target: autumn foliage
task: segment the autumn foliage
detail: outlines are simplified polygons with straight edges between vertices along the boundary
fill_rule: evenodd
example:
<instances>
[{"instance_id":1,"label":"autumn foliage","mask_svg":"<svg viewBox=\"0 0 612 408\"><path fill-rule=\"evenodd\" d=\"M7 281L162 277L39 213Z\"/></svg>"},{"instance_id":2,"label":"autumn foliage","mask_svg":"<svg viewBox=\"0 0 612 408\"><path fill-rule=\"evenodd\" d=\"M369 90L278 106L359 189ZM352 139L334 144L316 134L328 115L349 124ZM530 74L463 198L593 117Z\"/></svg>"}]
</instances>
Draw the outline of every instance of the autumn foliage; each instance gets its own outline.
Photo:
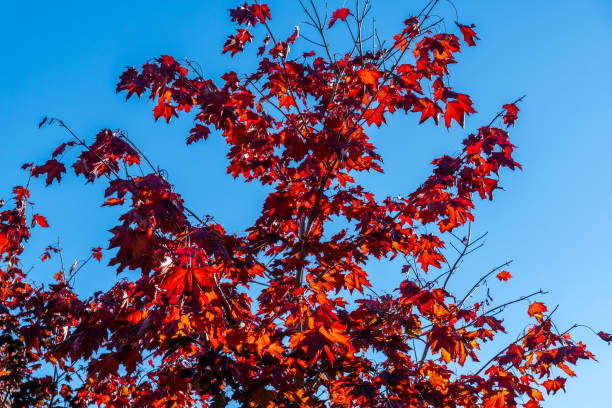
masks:
<instances>
[{"instance_id":1,"label":"autumn foliage","mask_svg":"<svg viewBox=\"0 0 612 408\"><path fill-rule=\"evenodd\" d=\"M396 35L383 42L375 31L366 34L369 3L336 10L328 17L312 2L299 3L309 24L307 32L274 33L269 24L273 12L265 4L245 4L229 11L236 28L221 50L237 59L243 51L257 55L258 67L251 73L226 72L220 79L208 79L196 63L165 55L122 73L116 90L127 98L143 96L154 102L153 117L169 123L181 114L195 119L185 143L201 143L209 137L223 137L229 147L227 172L236 178L270 187L260 215L246 231L228 232L223 226L189 208L167 178L123 132L103 129L90 141L57 118L45 118L40 125L60 125L67 137L44 163L23 165L33 182L58 183L69 173L106 188L102 206L120 206L122 213L105 250L93 247L86 262L59 269L51 286L33 286L19 258L33 228L50 226L45 216L31 213L28 185L14 188L12 203L0 213L0 328L0 407L226 407L538 407L546 395L563 389L575 363L594 356L552 322L552 312L543 303L531 300L539 291L500 305L478 292L490 278L506 282L512 277L503 264L482 275L466 293L451 293L449 287L463 258L478 247L480 238L470 234L476 200L493 198L501 173L519 168L507 130L517 119L519 99L500 108L499 114L466 136L456 153L433 159L433 173L412 193L379 199L354 180L359 172L382 172L382 160L368 131L384 126L391 115L408 115L420 123L433 122L447 128L464 123L475 110L471 97L448 85L449 70L462 48L478 44L474 24L442 25L433 0L404 21ZM138 279L119 279L110 290L85 298L72 290L73 277L95 261L105 262L119 274L126 270L138 271ZM379 293L368 280L368 261L405 259L392 293ZM522 308L529 325L512 343L497 343L493 353L479 349L505 330L499 313L510 306ZM331 30L346 30L348 46L340 53L331 51L326 37ZM61 249L51 244L40 257L49 265ZM449 258L451 243L457 250L455 259ZM611 335L599 331L602 340L611 341Z\"/></svg>"}]
</instances>

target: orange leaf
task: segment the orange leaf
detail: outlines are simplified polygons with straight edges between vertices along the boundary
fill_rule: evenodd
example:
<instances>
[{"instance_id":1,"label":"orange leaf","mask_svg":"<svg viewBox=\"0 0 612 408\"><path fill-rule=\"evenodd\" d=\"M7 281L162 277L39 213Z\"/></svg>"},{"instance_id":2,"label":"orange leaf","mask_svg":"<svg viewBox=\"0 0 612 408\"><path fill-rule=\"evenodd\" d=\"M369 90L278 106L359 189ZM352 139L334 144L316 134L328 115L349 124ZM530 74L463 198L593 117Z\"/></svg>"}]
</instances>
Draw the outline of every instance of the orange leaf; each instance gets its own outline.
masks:
<instances>
[{"instance_id":1,"label":"orange leaf","mask_svg":"<svg viewBox=\"0 0 612 408\"><path fill-rule=\"evenodd\" d=\"M559 363L557 366L562 369L565 373L572 377L576 376L575 372L568 367L565 363Z\"/></svg>"},{"instance_id":2,"label":"orange leaf","mask_svg":"<svg viewBox=\"0 0 612 408\"><path fill-rule=\"evenodd\" d=\"M560 389L566 390L565 389L565 385L566 379L561 377L558 377L553 380L548 380L543 382L542 384L545 388L546 389L548 394L552 393L555 394Z\"/></svg>"},{"instance_id":3,"label":"orange leaf","mask_svg":"<svg viewBox=\"0 0 612 408\"><path fill-rule=\"evenodd\" d=\"M364 113L364 117L368 125L376 124L378 128L382 123L386 123L384 116L384 109L379 106L377 107L372 109L367 109Z\"/></svg>"},{"instance_id":4,"label":"orange leaf","mask_svg":"<svg viewBox=\"0 0 612 408\"><path fill-rule=\"evenodd\" d=\"M279 106L279 107L283 107L288 111L290 111L293 106L295 106L294 100L292 96L280 95L278 96Z\"/></svg>"},{"instance_id":5,"label":"orange leaf","mask_svg":"<svg viewBox=\"0 0 612 408\"><path fill-rule=\"evenodd\" d=\"M485 407L488 408L503 408L506 406L505 401L505 397L504 392L498 392L490 398L485 402Z\"/></svg>"},{"instance_id":6,"label":"orange leaf","mask_svg":"<svg viewBox=\"0 0 612 408\"><path fill-rule=\"evenodd\" d=\"M339 330L331 326L328 331L325 327L321 326L317 329L332 345L337 343L346 346L350 346L350 341L348 337Z\"/></svg>"},{"instance_id":7,"label":"orange leaf","mask_svg":"<svg viewBox=\"0 0 612 408\"><path fill-rule=\"evenodd\" d=\"M358 71L357 74L362 83L366 85L370 85L376 87L378 83L378 80L382 77L381 73L375 70L371 70L365 68Z\"/></svg>"},{"instance_id":8,"label":"orange leaf","mask_svg":"<svg viewBox=\"0 0 612 408\"><path fill-rule=\"evenodd\" d=\"M499 280L505 282L509 280L513 276L507 271L503 271L496 275Z\"/></svg>"},{"instance_id":9,"label":"orange leaf","mask_svg":"<svg viewBox=\"0 0 612 408\"><path fill-rule=\"evenodd\" d=\"M534 302L529 306L528 311L529 316L540 316L548 310L546 306L543 303L539 302Z\"/></svg>"}]
</instances>

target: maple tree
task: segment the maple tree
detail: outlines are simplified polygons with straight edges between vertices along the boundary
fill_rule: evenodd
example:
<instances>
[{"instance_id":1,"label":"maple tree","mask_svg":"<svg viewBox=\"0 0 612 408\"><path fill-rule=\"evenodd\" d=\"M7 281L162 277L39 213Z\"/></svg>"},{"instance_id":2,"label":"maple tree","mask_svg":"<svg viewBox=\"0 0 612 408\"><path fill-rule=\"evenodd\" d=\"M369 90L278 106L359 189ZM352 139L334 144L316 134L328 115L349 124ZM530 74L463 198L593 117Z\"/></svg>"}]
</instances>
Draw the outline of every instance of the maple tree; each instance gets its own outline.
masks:
<instances>
[{"instance_id":1,"label":"maple tree","mask_svg":"<svg viewBox=\"0 0 612 408\"><path fill-rule=\"evenodd\" d=\"M517 121L519 99L503 106L492 121L466 136L458 153L433 159L433 173L412 193L380 200L354 180L359 172L382 172L382 161L367 130L383 126L390 115L417 113L419 123L442 120L447 129L476 112L469 96L448 86L449 69L463 46L476 46L475 25L456 23L456 33L446 32L431 0L415 16L409 16L389 43L380 40L374 27L366 36L369 2L335 10L329 18L312 2L298 1L314 34L303 35L297 28L284 40L270 29L271 11L265 4L246 3L229 11L237 31L228 37L221 51L236 57L258 39L258 67L251 73L226 72L218 81L207 79L197 64L165 55L122 73L116 91L156 101L152 115L169 123L180 114L193 114L195 122L185 143L202 142L212 133L221 134L229 147L227 172L237 178L271 187L259 217L243 232L229 233L211 217L202 217L188 207L165 176L122 131L103 130L90 143L58 118L44 118L40 125L59 125L68 135L44 164L24 164L31 178L45 177L46 186L61 181L69 169L90 183L106 183L103 206L120 206L123 212L108 244L109 268L140 271L138 279L120 279L112 288L84 298L73 290L74 277L91 261L105 261L101 246L94 248L86 261L58 271L49 287L33 285L19 261L33 227L50 227L44 215L32 214L28 184L13 189L13 206L0 212L0 328L0 407L132 407L219 407L233 404L248 407L538 407L546 394L559 392L578 360L594 358L583 343L572 340L569 330L559 332L546 305L533 299L541 290L495 306L488 292L481 301L473 299L490 278L505 282L512 278L504 263L480 277L466 293L453 293L448 286L465 257L479 247L482 237L471 236L475 200L492 199L500 171L518 169L507 129ZM499 313L527 300L530 325L512 342L490 357L479 349L505 330ZM379 295L368 279L368 262L398 258L406 260L393 292ZM349 46L342 54L330 51L328 31L347 29ZM40 258L45 262L62 252L58 245L49 245ZM294 55L298 39L314 50ZM595 332L603 341L612 341L610 333ZM446 250L450 245L458 251L454 260Z\"/></svg>"}]
</instances>

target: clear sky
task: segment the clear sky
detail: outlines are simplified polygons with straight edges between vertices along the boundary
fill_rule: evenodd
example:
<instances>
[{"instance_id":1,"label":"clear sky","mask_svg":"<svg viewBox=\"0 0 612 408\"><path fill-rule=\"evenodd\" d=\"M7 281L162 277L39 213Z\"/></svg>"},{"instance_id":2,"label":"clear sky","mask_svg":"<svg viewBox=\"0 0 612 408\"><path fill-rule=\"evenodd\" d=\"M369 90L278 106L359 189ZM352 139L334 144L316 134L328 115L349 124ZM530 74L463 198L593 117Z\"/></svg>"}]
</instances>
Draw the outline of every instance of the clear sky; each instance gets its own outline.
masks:
<instances>
[{"instance_id":1,"label":"clear sky","mask_svg":"<svg viewBox=\"0 0 612 408\"><path fill-rule=\"evenodd\" d=\"M416 126L416 117L390 119L388 128L373 133L385 162L386 175L365 177L361 181L378 194L407 194L427 176L432 158L458 150L461 138L470 130L487 123L501 105L527 93L512 137L524 172L502 173L501 184L505 190L497 193L493 202L478 202L476 232L489 232L487 246L474 255L468 266L470 279L511 258L513 279L500 294L499 301L542 288L551 292L542 298L550 307L560 304L555 318L562 328L577 322L612 332L612 308L610 304L612 242L610 238L612 193L611 132L612 0L507 1L456 0L460 23L475 23L481 42L462 53L451 77L456 89L470 94L479 112L466 122L466 130ZM216 78L227 69L240 71L250 60L220 56L221 45L232 30L226 9L238 5L238 1L109 1L100 2L35 0L26 2L3 2L0 35L4 63L0 64L0 76L4 78L1 127L0 197L8 198L13 185L25 183L26 174L18 168L23 162L46 160L54 147L67 139L59 128L36 129L44 114L63 118L79 135L90 139L103 127L125 129L153 161L165 170L190 207L212 215L231 232L237 232L249 225L260 210L265 191L256 185L246 185L225 175L225 147L218 136L187 149L183 143L191 123L190 116L169 126L153 121L150 103L129 101L113 92L122 69L163 54L199 60L207 75ZM62 185L44 189L42 180L33 183L32 196L39 212L47 216L52 228L35 233L25 257L26 266L34 265L33 277L46 282L55 272L53 263L40 264L37 258L45 246L60 238L68 258L83 258L93 246L104 246L119 212L97 207L102 201L102 185L83 187L82 181L68 176ZM582 363L577 369L578 378L567 382L568 394L561 393L547 401L544 407L561 408L580 406L612 407L609 384L612 373L612 350L589 331L575 331L598 357L599 363ZM376 0L374 13L381 31L389 33L425 2ZM288 35L304 19L292 1L270 1L274 27ZM86 270L77 279L77 287L82 294L109 287L116 276L99 264ZM384 268L376 265L374 281L390 286L398 272L385 274ZM440 13L455 16L450 4L441 2ZM527 303L509 311L526 318ZM328 0L330 10L343 6L342 0ZM337 31L332 39L341 46L342 31Z\"/></svg>"}]
</instances>

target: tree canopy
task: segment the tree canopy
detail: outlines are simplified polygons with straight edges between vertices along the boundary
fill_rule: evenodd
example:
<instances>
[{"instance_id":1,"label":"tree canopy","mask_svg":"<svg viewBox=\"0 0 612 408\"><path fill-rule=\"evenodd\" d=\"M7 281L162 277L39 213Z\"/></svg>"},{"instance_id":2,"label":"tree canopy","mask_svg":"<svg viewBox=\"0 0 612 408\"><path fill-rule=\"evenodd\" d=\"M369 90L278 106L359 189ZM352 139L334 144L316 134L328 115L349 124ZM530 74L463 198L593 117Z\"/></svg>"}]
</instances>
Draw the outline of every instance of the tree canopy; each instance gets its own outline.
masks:
<instances>
[{"instance_id":1,"label":"tree canopy","mask_svg":"<svg viewBox=\"0 0 612 408\"><path fill-rule=\"evenodd\" d=\"M256 54L257 66L253 72L229 72L212 80L195 61L164 55L122 72L116 92L153 101L153 117L171 124L176 116L190 115L195 121L185 143L204 143L208 137L223 137L229 149L227 172L238 179L270 188L257 219L245 231L229 232L213 217L188 206L165 174L122 130L103 129L90 141L59 118L45 117L38 126L59 126L67 136L46 162L23 165L30 177L27 185L15 187L11 206L0 213L0 328L0 407L225 407L539 407L545 395L560 391L577 361L594 358L585 345L569 336L574 327L560 331L552 320L554 310L536 299L541 290L504 303L495 303L485 283L512 279L507 262L486 271L463 292L452 291L449 284L458 277L463 260L480 247L484 235L472 234L475 204L482 199L492 200L504 172L520 169L508 131L518 119L520 97L500 106L498 114L472 131L448 154L432 159L433 171L414 191L380 199L357 182L360 172L382 172L382 158L377 152L372 130L385 127L391 115L407 115L420 123L433 122L445 128L465 125L465 118L475 112L470 95L450 86L450 70L462 48L478 45L475 25L464 21L451 24L437 13L438 0L425 1L392 38L379 38L368 0L329 13L313 1L297 1L308 23L281 35L269 28L272 12L266 4L246 3L229 11L236 28L220 51L238 59L245 52ZM41 257L44 262L60 261L53 285L35 285L22 268L21 256L33 228L50 226L45 216L31 211L29 183L59 184L67 174L106 186L102 205L122 209L106 249L95 247L84 261L65 266L59 245L50 245ZM119 276L113 287L86 298L73 290L74 278L92 262L106 262ZM500 313L528 299L528 324L511 344L494 342L505 329ZM402 259L394 292L379 292L368 279L370 262ZM328 33L343 29L348 36L343 52L330 50ZM482 353L481 345L495 343L494 354ZM611 334L594 331L603 341L612 342Z\"/></svg>"}]
</instances>

